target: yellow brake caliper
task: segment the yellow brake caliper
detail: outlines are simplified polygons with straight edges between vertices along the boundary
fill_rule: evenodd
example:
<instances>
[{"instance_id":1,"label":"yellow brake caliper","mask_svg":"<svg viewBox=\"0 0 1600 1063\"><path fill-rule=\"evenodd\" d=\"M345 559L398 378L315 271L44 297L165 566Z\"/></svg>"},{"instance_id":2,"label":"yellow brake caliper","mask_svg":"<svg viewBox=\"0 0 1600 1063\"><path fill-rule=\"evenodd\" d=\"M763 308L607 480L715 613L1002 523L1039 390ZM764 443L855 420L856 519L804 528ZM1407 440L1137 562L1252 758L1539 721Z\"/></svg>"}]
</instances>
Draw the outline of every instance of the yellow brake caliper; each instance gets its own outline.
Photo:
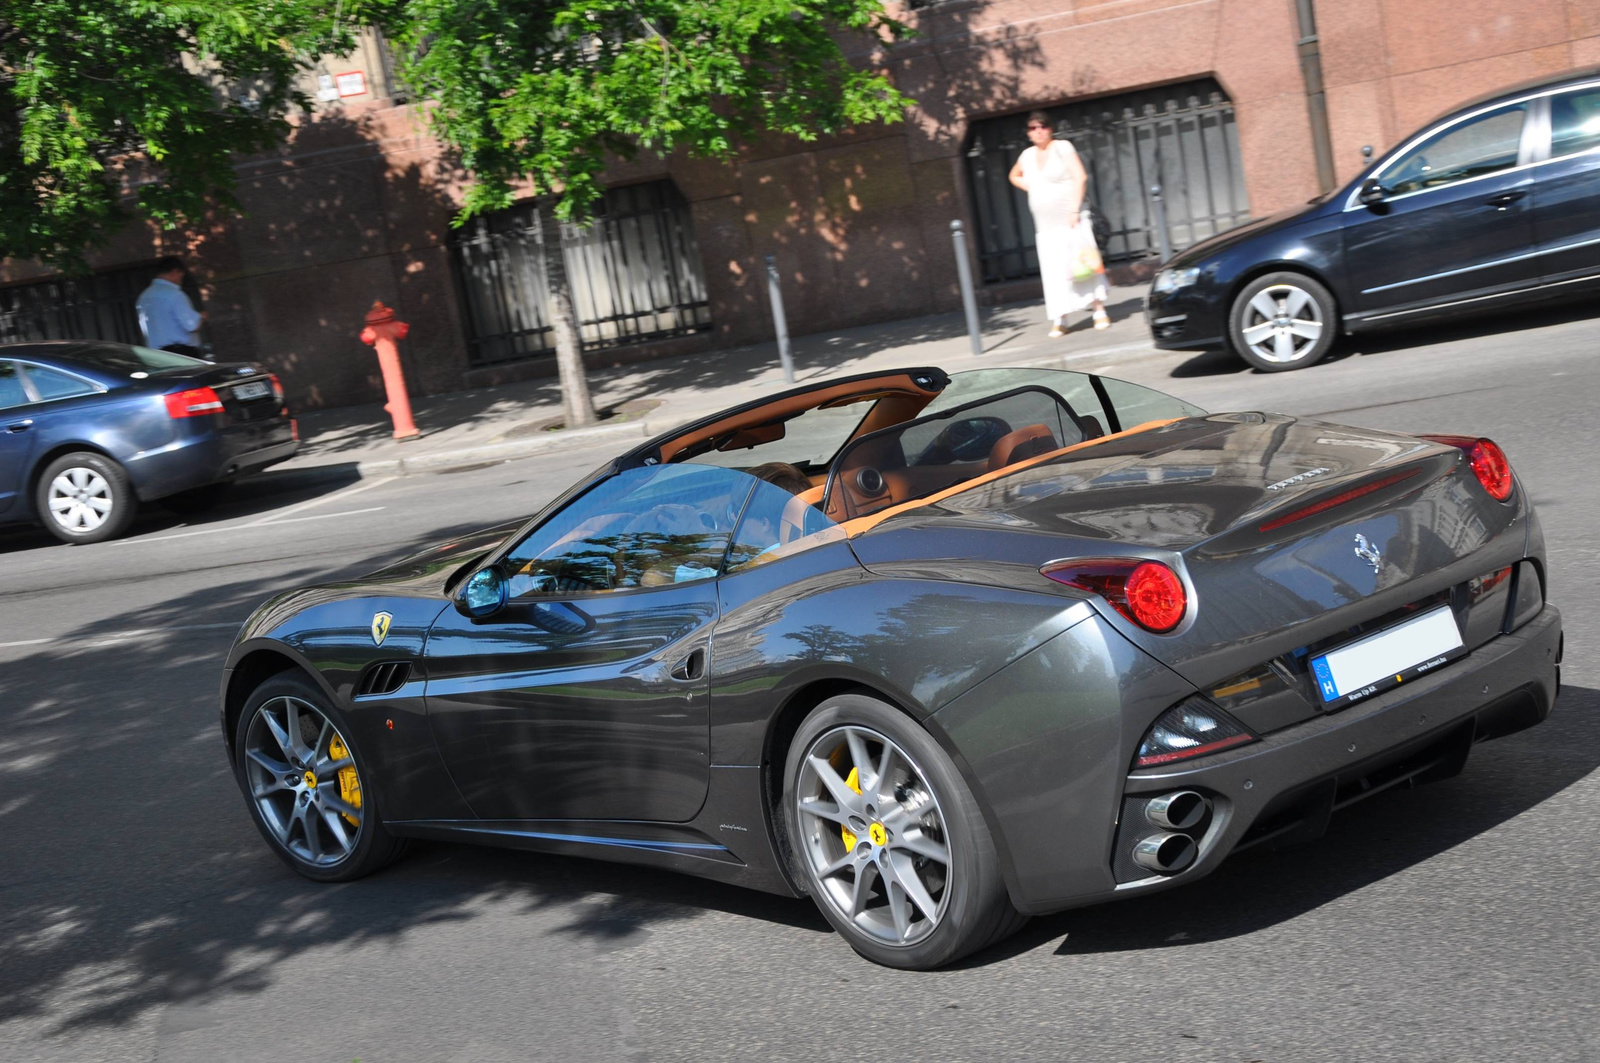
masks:
<instances>
[{"instance_id":1,"label":"yellow brake caliper","mask_svg":"<svg viewBox=\"0 0 1600 1063\"><path fill-rule=\"evenodd\" d=\"M358 810L361 806L361 791L357 772L353 764L338 770L338 777L341 799L348 805ZM341 738L336 733L329 742L329 756L335 761L351 757ZM359 827L359 820L347 814L341 814L351 825Z\"/></svg>"},{"instance_id":2,"label":"yellow brake caliper","mask_svg":"<svg viewBox=\"0 0 1600 1063\"><path fill-rule=\"evenodd\" d=\"M841 825L841 837L847 851L853 851L858 843L858 838L847 826ZM859 771L858 767L853 767L846 779L846 783L858 794L862 793L859 781Z\"/></svg>"}]
</instances>

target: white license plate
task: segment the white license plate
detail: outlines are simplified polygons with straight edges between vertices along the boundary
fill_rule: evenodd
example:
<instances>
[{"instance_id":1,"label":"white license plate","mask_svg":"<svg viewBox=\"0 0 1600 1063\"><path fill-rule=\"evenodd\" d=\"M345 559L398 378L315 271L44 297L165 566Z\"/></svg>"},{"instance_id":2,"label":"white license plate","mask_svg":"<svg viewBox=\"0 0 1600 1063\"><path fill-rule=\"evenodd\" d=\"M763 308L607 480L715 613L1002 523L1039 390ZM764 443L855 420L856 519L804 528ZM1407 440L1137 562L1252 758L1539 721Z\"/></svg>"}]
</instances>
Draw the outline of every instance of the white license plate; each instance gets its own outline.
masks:
<instances>
[{"instance_id":1,"label":"white license plate","mask_svg":"<svg viewBox=\"0 0 1600 1063\"><path fill-rule=\"evenodd\" d=\"M233 389L234 397L240 401L249 401L267 396L271 393L271 385L264 381L254 381L236 385Z\"/></svg>"},{"instance_id":2,"label":"white license plate","mask_svg":"<svg viewBox=\"0 0 1600 1063\"><path fill-rule=\"evenodd\" d=\"M1351 702L1391 688L1441 665L1466 652L1452 609L1445 605L1315 658L1310 663L1323 703Z\"/></svg>"}]
</instances>

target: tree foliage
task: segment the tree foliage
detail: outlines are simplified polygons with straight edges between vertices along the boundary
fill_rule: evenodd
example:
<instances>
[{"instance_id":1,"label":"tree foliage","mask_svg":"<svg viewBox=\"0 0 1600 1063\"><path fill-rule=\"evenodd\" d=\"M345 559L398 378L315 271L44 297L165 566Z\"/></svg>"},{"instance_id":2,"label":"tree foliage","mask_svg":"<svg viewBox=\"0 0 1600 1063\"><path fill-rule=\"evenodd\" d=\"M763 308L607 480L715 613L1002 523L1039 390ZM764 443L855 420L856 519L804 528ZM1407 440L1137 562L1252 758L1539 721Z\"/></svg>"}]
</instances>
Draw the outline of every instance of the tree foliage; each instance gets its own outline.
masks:
<instances>
[{"instance_id":1,"label":"tree foliage","mask_svg":"<svg viewBox=\"0 0 1600 1063\"><path fill-rule=\"evenodd\" d=\"M510 204L521 181L530 180L538 191L561 193L558 214L581 221L601 194L600 177L610 155L630 157L640 148L728 158L743 138L770 132L809 140L856 124L899 120L909 103L882 75L850 63L840 46L841 31L895 38L906 29L885 14L880 0L381 0L373 10L402 51L401 75L417 93L437 103L432 116L437 135L455 148L476 182L469 190L461 217Z\"/></svg>"},{"instance_id":2,"label":"tree foliage","mask_svg":"<svg viewBox=\"0 0 1600 1063\"><path fill-rule=\"evenodd\" d=\"M212 206L234 207L234 154L262 151L280 142L287 133L286 114L299 103L293 79L318 54L352 48L351 19L325 0L7 0L0 8L0 254L81 267L85 251L101 245L135 212L169 227L196 223Z\"/></svg>"}]
</instances>

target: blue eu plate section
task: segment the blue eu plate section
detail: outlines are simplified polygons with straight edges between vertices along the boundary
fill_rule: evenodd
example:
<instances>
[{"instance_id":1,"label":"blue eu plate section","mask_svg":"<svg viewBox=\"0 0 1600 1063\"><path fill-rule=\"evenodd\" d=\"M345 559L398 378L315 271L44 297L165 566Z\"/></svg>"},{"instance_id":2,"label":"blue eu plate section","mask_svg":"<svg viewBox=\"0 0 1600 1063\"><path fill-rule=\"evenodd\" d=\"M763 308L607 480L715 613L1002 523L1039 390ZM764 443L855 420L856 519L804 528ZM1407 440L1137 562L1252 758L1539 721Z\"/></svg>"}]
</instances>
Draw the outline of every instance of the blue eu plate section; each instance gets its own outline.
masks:
<instances>
[{"instance_id":1,"label":"blue eu plate section","mask_svg":"<svg viewBox=\"0 0 1600 1063\"><path fill-rule=\"evenodd\" d=\"M1313 658L1311 666L1322 701L1329 707L1341 706L1387 690L1434 669L1466 653L1455 616L1448 606L1439 607Z\"/></svg>"}]
</instances>

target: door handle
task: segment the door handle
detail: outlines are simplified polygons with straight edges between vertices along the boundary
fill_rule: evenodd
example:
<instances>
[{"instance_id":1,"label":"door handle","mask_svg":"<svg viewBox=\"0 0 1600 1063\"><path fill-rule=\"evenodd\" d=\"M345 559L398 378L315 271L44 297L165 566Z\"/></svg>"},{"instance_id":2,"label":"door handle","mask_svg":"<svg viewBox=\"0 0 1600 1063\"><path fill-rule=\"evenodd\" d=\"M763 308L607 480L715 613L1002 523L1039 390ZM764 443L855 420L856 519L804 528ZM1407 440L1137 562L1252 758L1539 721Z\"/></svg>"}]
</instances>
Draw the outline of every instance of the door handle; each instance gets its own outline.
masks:
<instances>
[{"instance_id":1,"label":"door handle","mask_svg":"<svg viewBox=\"0 0 1600 1063\"><path fill-rule=\"evenodd\" d=\"M704 648L696 648L671 669L670 674L674 679L685 681L692 681L698 679L704 674L706 656Z\"/></svg>"},{"instance_id":2,"label":"door handle","mask_svg":"<svg viewBox=\"0 0 1600 1063\"><path fill-rule=\"evenodd\" d=\"M32 418L21 421L12 423L7 426L6 431L13 434L22 432L28 430L33 424Z\"/></svg>"},{"instance_id":3,"label":"door handle","mask_svg":"<svg viewBox=\"0 0 1600 1063\"><path fill-rule=\"evenodd\" d=\"M1495 195L1485 200L1486 204L1495 207L1499 210L1505 210L1509 205L1518 201L1525 197L1527 193L1525 190L1516 190Z\"/></svg>"}]
</instances>

